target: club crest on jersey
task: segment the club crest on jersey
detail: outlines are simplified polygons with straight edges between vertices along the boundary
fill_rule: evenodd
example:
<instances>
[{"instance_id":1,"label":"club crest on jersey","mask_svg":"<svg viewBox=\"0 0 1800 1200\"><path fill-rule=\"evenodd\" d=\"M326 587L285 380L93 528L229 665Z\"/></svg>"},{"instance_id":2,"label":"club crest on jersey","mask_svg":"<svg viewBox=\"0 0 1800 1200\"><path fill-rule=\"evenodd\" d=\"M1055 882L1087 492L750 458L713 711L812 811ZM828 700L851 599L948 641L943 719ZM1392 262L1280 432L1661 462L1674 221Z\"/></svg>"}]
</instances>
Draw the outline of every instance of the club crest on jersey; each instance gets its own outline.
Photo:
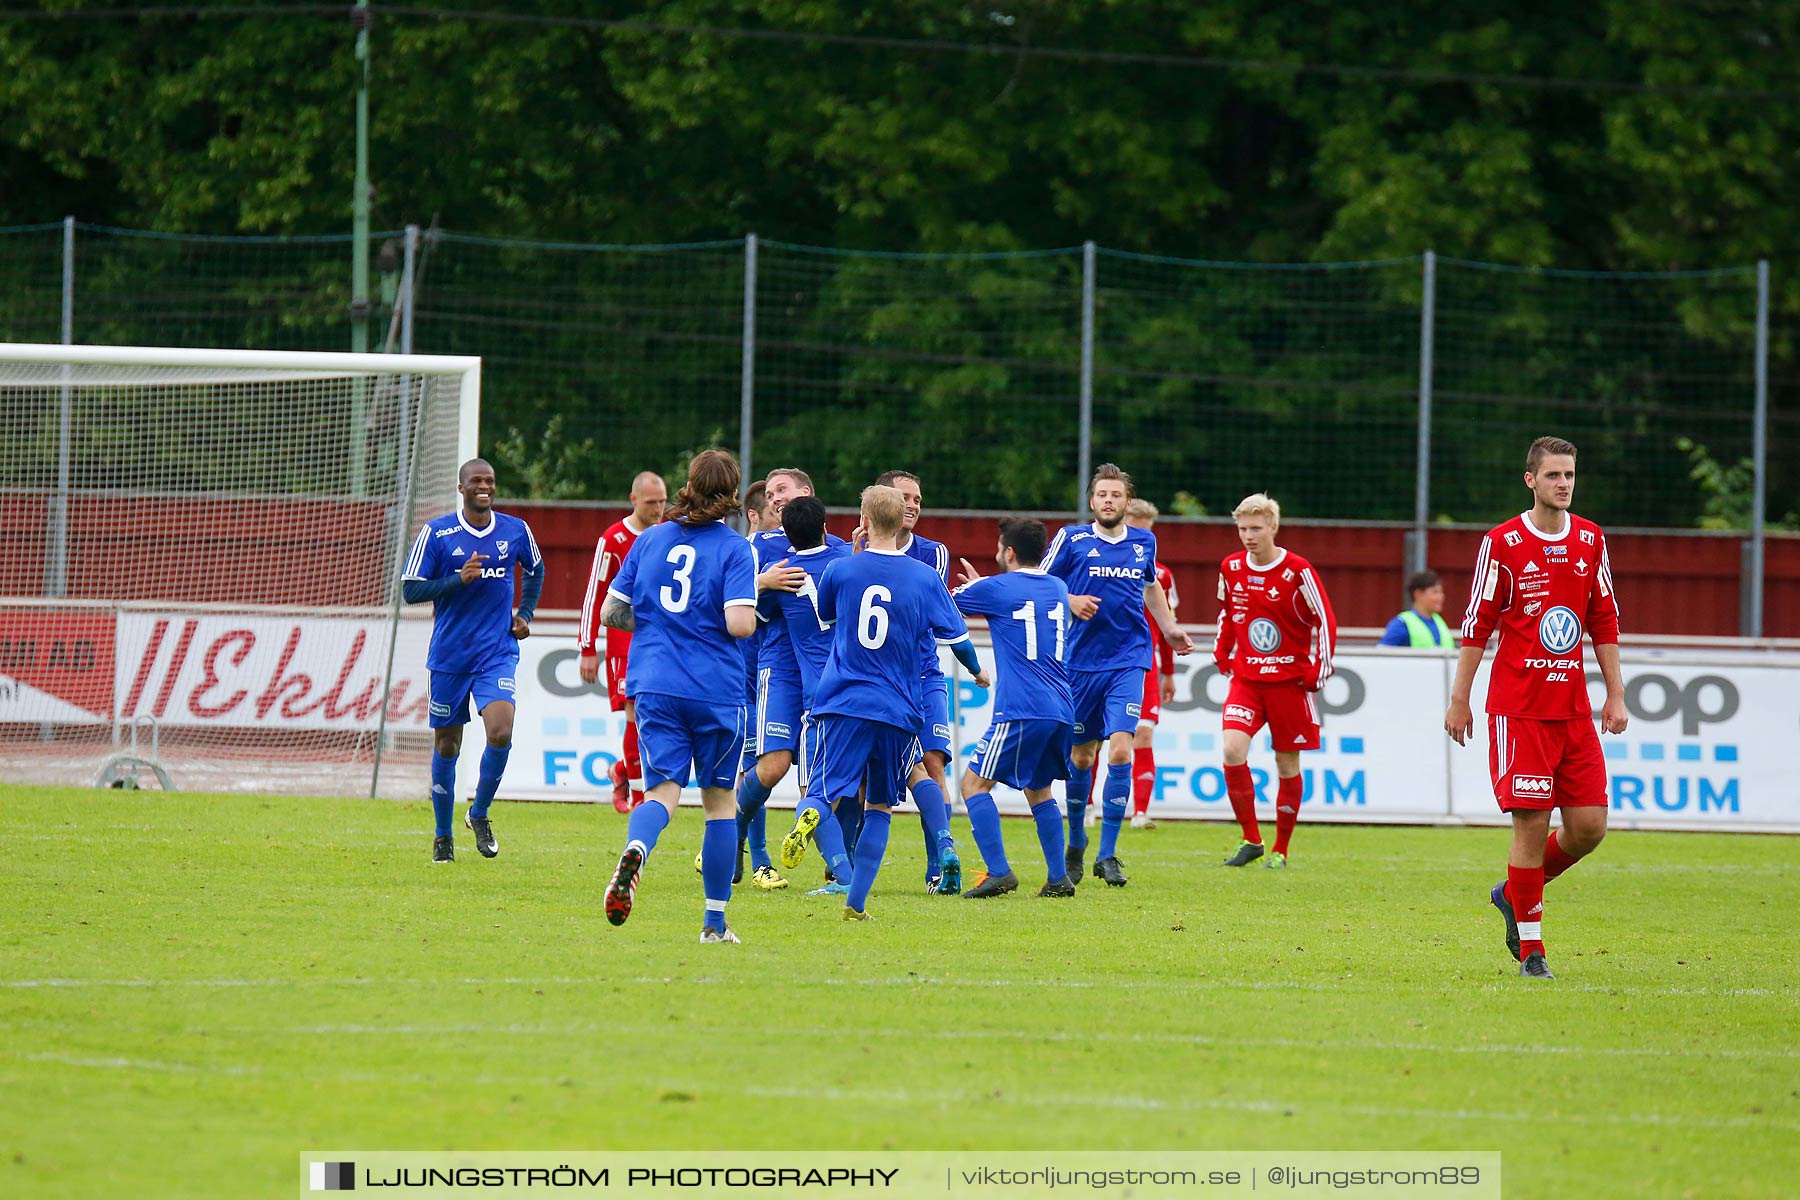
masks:
<instances>
[{"instance_id":1,"label":"club crest on jersey","mask_svg":"<svg viewBox=\"0 0 1800 1200\"><path fill-rule=\"evenodd\" d=\"M507 554L509 544L508 540L502 539L497 541L495 547L496 555L502 557Z\"/></svg>"},{"instance_id":2,"label":"club crest on jersey","mask_svg":"<svg viewBox=\"0 0 1800 1200\"><path fill-rule=\"evenodd\" d=\"M1512 780L1512 790L1514 798L1523 799L1547 799L1553 795L1553 778L1549 776L1525 775L1513 775Z\"/></svg>"},{"instance_id":3,"label":"club crest on jersey","mask_svg":"<svg viewBox=\"0 0 1800 1200\"><path fill-rule=\"evenodd\" d=\"M1577 575L1583 577L1587 574L1589 567L1588 561L1584 559L1578 559L1575 565L1575 570Z\"/></svg>"},{"instance_id":4,"label":"club crest on jersey","mask_svg":"<svg viewBox=\"0 0 1800 1200\"><path fill-rule=\"evenodd\" d=\"M1504 540L1507 545L1516 547L1522 542L1522 535L1516 531L1508 531L1504 536Z\"/></svg>"},{"instance_id":5,"label":"club crest on jersey","mask_svg":"<svg viewBox=\"0 0 1800 1200\"><path fill-rule=\"evenodd\" d=\"M1141 560L1144 556L1144 547L1140 544L1134 543L1133 546L1137 559Z\"/></svg>"},{"instance_id":6,"label":"club crest on jersey","mask_svg":"<svg viewBox=\"0 0 1800 1200\"><path fill-rule=\"evenodd\" d=\"M1540 621L1538 631L1540 644L1549 652L1557 655L1566 654L1579 644L1582 634L1582 625L1575 613L1565 606L1560 605L1547 611Z\"/></svg>"},{"instance_id":7,"label":"club crest on jersey","mask_svg":"<svg viewBox=\"0 0 1800 1200\"><path fill-rule=\"evenodd\" d=\"M1278 587L1271 586L1267 589L1266 596L1268 600L1275 601L1279 599L1281 593Z\"/></svg>"},{"instance_id":8,"label":"club crest on jersey","mask_svg":"<svg viewBox=\"0 0 1800 1200\"><path fill-rule=\"evenodd\" d=\"M1253 648L1262 653L1268 653L1278 648L1281 643L1281 633L1275 623L1265 618L1259 618L1250 624L1248 632L1248 640Z\"/></svg>"}]
</instances>

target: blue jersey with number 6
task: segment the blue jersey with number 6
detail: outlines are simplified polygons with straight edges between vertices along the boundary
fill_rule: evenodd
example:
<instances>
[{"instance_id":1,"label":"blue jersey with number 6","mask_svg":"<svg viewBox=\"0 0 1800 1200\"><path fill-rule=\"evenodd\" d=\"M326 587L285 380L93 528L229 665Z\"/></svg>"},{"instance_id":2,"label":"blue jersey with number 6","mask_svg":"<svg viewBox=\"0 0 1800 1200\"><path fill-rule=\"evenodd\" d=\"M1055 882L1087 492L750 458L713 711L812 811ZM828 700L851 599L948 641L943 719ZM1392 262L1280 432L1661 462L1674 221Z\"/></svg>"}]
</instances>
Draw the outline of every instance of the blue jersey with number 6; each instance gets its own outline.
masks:
<instances>
[{"instance_id":1,"label":"blue jersey with number 6","mask_svg":"<svg viewBox=\"0 0 1800 1200\"><path fill-rule=\"evenodd\" d=\"M664 521L639 536L610 587L608 595L632 604L635 624L626 689L629 697L652 693L726 704L743 705L744 652L725 627L725 609L739 605L754 607L756 600L754 557L748 540L718 521L689 527L677 521Z\"/></svg>"},{"instance_id":2,"label":"blue jersey with number 6","mask_svg":"<svg viewBox=\"0 0 1800 1200\"><path fill-rule=\"evenodd\" d=\"M974 581L958 589L952 598L961 613L987 617L995 659L995 722L1040 719L1069 723L1073 720L1070 683L1066 663L1070 617L1068 588L1061 580L1038 569L1028 568Z\"/></svg>"},{"instance_id":3,"label":"blue jersey with number 6","mask_svg":"<svg viewBox=\"0 0 1800 1200\"><path fill-rule=\"evenodd\" d=\"M966 624L954 606L941 578L928 566L896 550L871 549L830 564L819 583L818 612L821 623L835 623L831 653L814 696L812 715L840 715L880 722L915 733L921 730L920 665L929 651L967 638Z\"/></svg>"}]
</instances>

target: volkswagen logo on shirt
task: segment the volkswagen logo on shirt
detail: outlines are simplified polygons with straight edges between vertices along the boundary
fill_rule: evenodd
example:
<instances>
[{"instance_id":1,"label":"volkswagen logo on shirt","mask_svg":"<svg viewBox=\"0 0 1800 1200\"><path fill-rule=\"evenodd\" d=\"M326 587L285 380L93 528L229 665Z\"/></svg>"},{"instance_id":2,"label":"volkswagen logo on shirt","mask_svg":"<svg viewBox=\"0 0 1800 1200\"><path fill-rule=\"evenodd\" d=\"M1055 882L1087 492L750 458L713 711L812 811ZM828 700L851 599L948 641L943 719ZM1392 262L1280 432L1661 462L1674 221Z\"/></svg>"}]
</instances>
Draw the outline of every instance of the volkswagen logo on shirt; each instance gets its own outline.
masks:
<instances>
[{"instance_id":1,"label":"volkswagen logo on shirt","mask_svg":"<svg viewBox=\"0 0 1800 1200\"><path fill-rule=\"evenodd\" d=\"M1540 643L1550 653L1560 655L1568 653L1576 647L1582 636L1581 622L1571 609L1564 606L1558 606L1549 610L1540 620L1538 632Z\"/></svg>"},{"instance_id":2,"label":"volkswagen logo on shirt","mask_svg":"<svg viewBox=\"0 0 1800 1200\"><path fill-rule=\"evenodd\" d=\"M1281 635L1279 629L1275 623L1265 618L1260 618L1250 623L1248 634L1248 639L1251 646L1260 653L1268 654L1278 648L1281 643Z\"/></svg>"}]
</instances>

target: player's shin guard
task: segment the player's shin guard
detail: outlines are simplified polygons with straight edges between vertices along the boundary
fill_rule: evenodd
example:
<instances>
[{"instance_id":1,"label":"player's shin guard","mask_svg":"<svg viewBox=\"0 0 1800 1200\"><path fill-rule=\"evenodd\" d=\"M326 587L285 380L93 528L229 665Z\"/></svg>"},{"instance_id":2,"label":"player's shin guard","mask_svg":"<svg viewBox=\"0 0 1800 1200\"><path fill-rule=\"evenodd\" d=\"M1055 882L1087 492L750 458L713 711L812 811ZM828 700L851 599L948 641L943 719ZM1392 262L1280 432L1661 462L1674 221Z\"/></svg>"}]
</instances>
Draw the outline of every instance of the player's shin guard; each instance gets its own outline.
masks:
<instances>
[{"instance_id":1,"label":"player's shin guard","mask_svg":"<svg viewBox=\"0 0 1800 1200\"><path fill-rule=\"evenodd\" d=\"M767 848L767 807L759 807L750 820L745 840L750 852L752 871L773 867L773 863Z\"/></svg>"},{"instance_id":2,"label":"player's shin guard","mask_svg":"<svg viewBox=\"0 0 1800 1200\"><path fill-rule=\"evenodd\" d=\"M434 751L431 764L431 799L434 813L435 837L451 837L455 800L455 775L456 759L443 757Z\"/></svg>"},{"instance_id":3,"label":"player's shin guard","mask_svg":"<svg viewBox=\"0 0 1800 1200\"><path fill-rule=\"evenodd\" d=\"M949 827L948 816L949 809L942 790L933 780L928 777L912 787L911 791L919 810L927 838L927 845L933 849L933 860L944 848L955 848Z\"/></svg>"},{"instance_id":4,"label":"player's shin guard","mask_svg":"<svg viewBox=\"0 0 1800 1200\"><path fill-rule=\"evenodd\" d=\"M1085 825L1085 817L1092 780L1089 770L1076 767L1071 761L1065 788L1068 829L1067 845L1078 848L1086 848L1088 841Z\"/></svg>"},{"instance_id":5,"label":"player's shin guard","mask_svg":"<svg viewBox=\"0 0 1800 1200\"><path fill-rule=\"evenodd\" d=\"M1139 815L1146 813L1153 793L1156 775L1153 747L1134 747L1134 754L1132 784L1132 814Z\"/></svg>"},{"instance_id":6,"label":"player's shin guard","mask_svg":"<svg viewBox=\"0 0 1800 1200\"><path fill-rule=\"evenodd\" d=\"M761 782L753 768L746 772L737 792L736 811L736 837L749 845L753 859L752 869L771 865L766 846L766 803L772 790Z\"/></svg>"},{"instance_id":7,"label":"player's shin guard","mask_svg":"<svg viewBox=\"0 0 1800 1200\"><path fill-rule=\"evenodd\" d=\"M702 870L706 903L704 927L722 931L725 927L725 906L730 897L736 858L736 822L731 818L707 819L704 830L702 850ZM659 803L641 808L663 808Z\"/></svg>"},{"instance_id":8,"label":"player's shin guard","mask_svg":"<svg viewBox=\"0 0 1800 1200\"><path fill-rule=\"evenodd\" d=\"M1047 881L1052 881L1063 877L1067 872L1062 815L1053 799L1047 799L1031 807L1031 814L1036 824L1039 841L1044 854L1047 868Z\"/></svg>"},{"instance_id":9,"label":"player's shin guard","mask_svg":"<svg viewBox=\"0 0 1800 1200\"><path fill-rule=\"evenodd\" d=\"M496 794L509 757L510 746L500 747L490 745L485 748L480 761L478 784L469 815L475 819L485 818Z\"/></svg>"},{"instance_id":10,"label":"player's shin guard","mask_svg":"<svg viewBox=\"0 0 1800 1200\"><path fill-rule=\"evenodd\" d=\"M1277 795L1277 831L1274 849L1276 854L1287 855L1289 842L1297 821L1302 799L1303 781L1301 776L1297 775L1292 777L1279 779Z\"/></svg>"},{"instance_id":11,"label":"player's shin guard","mask_svg":"<svg viewBox=\"0 0 1800 1200\"><path fill-rule=\"evenodd\" d=\"M1254 783L1251 771L1247 764L1232 765L1228 764L1223 768L1228 795L1233 812L1241 827L1243 840L1258 844L1262 841L1255 811L1255 796Z\"/></svg>"},{"instance_id":12,"label":"player's shin guard","mask_svg":"<svg viewBox=\"0 0 1800 1200\"><path fill-rule=\"evenodd\" d=\"M1131 763L1115 764L1109 763L1102 798L1102 818L1100 842L1097 860L1115 857L1117 843L1122 825L1127 813L1132 784L1132 767Z\"/></svg>"},{"instance_id":13,"label":"player's shin guard","mask_svg":"<svg viewBox=\"0 0 1800 1200\"><path fill-rule=\"evenodd\" d=\"M1544 954L1542 931L1543 892L1545 879L1545 869L1513 866L1509 865L1507 894L1513 906L1520 938L1520 961L1534 953Z\"/></svg>"},{"instance_id":14,"label":"player's shin guard","mask_svg":"<svg viewBox=\"0 0 1800 1200\"><path fill-rule=\"evenodd\" d=\"M849 907L860 912L866 910L866 900L873 886L888 844L891 821L891 813L878 809L870 809L864 815L863 827L857 843L854 861L854 870L846 900Z\"/></svg>"},{"instance_id":15,"label":"player's shin guard","mask_svg":"<svg viewBox=\"0 0 1800 1200\"><path fill-rule=\"evenodd\" d=\"M1570 855L1559 843L1557 832L1552 831L1547 841L1544 859L1544 880L1546 884L1555 879L1581 860L1579 857Z\"/></svg>"},{"instance_id":16,"label":"player's shin guard","mask_svg":"<svg viewBox=\"0 0 1800 1200\"><path fill-rule=\"evenodd\" d=\"M653 851L661 834L669 825L671 818L669 810L660 803L651 802L640 805L631 811L627 830L628 846L635 844L641 846L646 857ZM726 869L729 877L730 865ZM735 857L735 844L732 849Z\"/></svg>"},{"instance_id":17,"label":"player's shin guard","mask_svg":"<svg viewBox=\"0 0 1800 1200\"><path fill-rule=\"evenodd\" d=\"M971 825L972 835L983 860L986 871L991 875L1002 875L1011 870L1006 856L998 809L990 793L983 792L966 798L965 803ZM1060 847L1057 861L1062 860Z\"/></svg>"}]
</instances>

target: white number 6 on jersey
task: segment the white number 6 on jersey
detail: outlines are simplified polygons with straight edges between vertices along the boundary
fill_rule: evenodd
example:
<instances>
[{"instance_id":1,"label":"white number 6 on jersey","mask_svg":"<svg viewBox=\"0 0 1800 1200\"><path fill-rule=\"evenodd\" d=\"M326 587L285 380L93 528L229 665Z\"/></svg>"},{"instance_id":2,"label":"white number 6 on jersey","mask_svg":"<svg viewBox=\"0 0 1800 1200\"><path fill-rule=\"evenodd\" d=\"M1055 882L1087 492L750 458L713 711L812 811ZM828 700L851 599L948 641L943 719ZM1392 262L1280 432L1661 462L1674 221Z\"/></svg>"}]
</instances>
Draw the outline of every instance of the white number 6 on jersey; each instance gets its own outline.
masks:
<instances>
[{"instance_id":1,"label":"white number 6 on jersey","mask_svg":"<svg viewBox=\"0 0 1800 1200\"><path fill-rule=\"evenodd\" d=\"M696 550L690 545L682 544L674 547L668 552L667 561L676 567L672 577L675 584L679 584L679 590L666 585L661 588L659 596L662 606L670 613L679 614L685 611L689 603L691 591L691 574L696 561Z\"/></svg>"},{"instance_id":2,"label":"white number 6 on jersey","mask_svg":"<svg viewBox=\"0 0 1800 1200\"><path fill-rule=\"evenodd\" d=\"M889 626L889 615L887 610L879 605L876 600L892 602L892 594L886 587L876 585L868 588L863 594L857 622L857 632L860 643L867 649L878 650L886 644Z\"/></svg>"}]
</instances>

